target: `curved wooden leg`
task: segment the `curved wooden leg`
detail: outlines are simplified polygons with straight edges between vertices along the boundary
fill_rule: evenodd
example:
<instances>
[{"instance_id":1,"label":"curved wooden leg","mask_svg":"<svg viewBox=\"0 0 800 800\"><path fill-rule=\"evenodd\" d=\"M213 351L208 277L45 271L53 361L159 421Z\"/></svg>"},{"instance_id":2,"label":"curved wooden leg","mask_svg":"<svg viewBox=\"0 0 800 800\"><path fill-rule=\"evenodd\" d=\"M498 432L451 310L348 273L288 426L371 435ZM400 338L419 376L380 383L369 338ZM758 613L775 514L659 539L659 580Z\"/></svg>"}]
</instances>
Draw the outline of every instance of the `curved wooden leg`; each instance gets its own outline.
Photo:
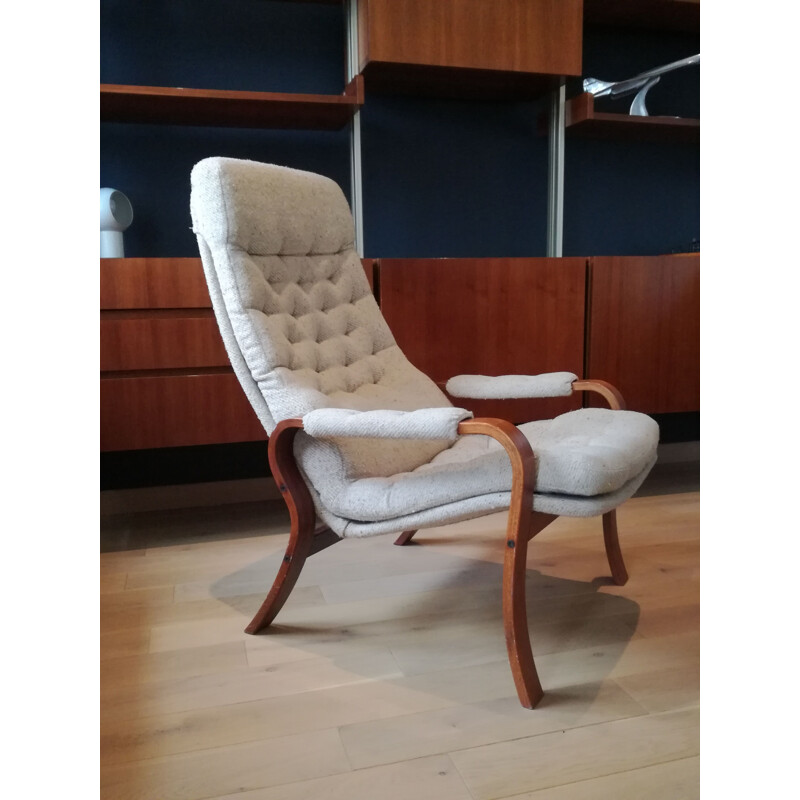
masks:
<instances>
[{"instance_id":1,"label":"curved wooden leg","mask_svg":"<svg viewBox=\"0 0 800 800\"><path fill-rule=\"evenodd\" d=\"M628 579L628 575L622 555L619 543L615 509L603 515L603 529L605 548L614 583L621 586L625 584Z\"/></svg>"},{"instance_id":2,"label":"curved wooden leg","mask_svg":"<svg viewBox=\"0 0 800 800\"><path fill-rule=\"evenodd\" d=\"M296 433L302 426L301 420L285 420L278 425L269 440L269 459L271 470L290 512L291 532L287 549L277 575L269 592L259 610L245 630L248 634L255 634L270 624L283 606L292 590L307 558L313 551L316 515L311 497L294 460L293 443Z\"/></svg>"},{"instance_id":3,"label":"curved wooden leg","mask_svg":"<svg viewBox=\"0 0 800 800\"><path fill-rule=\"evenodd\" d=\"M528 628L526 598L526 558L528 541L557 517L532 511L533 490L535 482L535 460L529 442L516 427L503 420L467 420L459 424L459 433L468 434L473 433L491 436L504 446L512 465L513 482L507 529L502 588L504 628L510 667L520 703L526 708L533 709L544 695L534 662Z\"/></svg>"},{"instance_id":4,"label":"curved wooden leg","mask_svg":"<svg viewBox=\"0 0 800 800\"><path fill-rule=\"evenodd\" d=\"M416 534L417 530L408 530L410 531L405 531L400 534L393 544L400 546L406 545L413 537Z\"/></svg>"}]
</instances>

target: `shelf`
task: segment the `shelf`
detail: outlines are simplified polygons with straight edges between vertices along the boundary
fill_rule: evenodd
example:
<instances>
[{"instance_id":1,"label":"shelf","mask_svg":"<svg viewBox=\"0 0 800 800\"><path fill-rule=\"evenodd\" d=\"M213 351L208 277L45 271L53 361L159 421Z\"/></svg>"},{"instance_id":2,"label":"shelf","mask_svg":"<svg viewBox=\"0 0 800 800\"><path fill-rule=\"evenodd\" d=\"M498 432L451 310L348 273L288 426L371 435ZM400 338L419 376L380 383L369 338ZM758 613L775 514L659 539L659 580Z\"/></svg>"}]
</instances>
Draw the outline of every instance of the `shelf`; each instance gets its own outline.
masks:
<instances>
[{"instance_id":1,"label":"shelf","mask_svg":"<svg viewBox=\"0 0 800 800\"><path fill-rule=\"evenodd\" d=\"M700 120L675 117L651 116L632 116L627 114L598 112L594 111L594 96L584 92L566 103L566 134L571 135L607 139L683 143L698 143L700 139Z\"/></svg>"},{"instance_id":2,"label":"shelf","mask_svg":"<svg viewBox=\"0 0 800 800\"><path fill-rule=\"evenodd\" d=\"M700 0L584 0L584 23L589 26L598 25L624 28L692 33L700 33Z\"/></svg>"},{"instance_id":3,"label":"shelf","mask_svg":"<svg viewBox=\"0 0 800 800\"><path fill-rule=\"evenodd\" d=\"M346 88L342 95L302 94L177 88L106 84L100 86L101 121L235 127L297 129L338 130L345 126L364 102L363 79L359 74Z\"/></svg>"}]
</instances>

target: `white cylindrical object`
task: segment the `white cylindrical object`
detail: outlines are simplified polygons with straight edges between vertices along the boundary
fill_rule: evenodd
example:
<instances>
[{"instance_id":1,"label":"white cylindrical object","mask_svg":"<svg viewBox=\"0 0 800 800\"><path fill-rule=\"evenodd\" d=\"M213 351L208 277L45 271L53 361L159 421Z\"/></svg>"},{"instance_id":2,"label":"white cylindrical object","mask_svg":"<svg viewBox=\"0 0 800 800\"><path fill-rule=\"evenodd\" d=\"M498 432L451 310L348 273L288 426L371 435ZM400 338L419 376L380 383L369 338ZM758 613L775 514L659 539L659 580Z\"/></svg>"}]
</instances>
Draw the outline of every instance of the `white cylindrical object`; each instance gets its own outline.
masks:
<instances>
[{"instance_id":1,"label":"white cylindrical object","mask_svg":"<svg viewBox=\"0 0 800 800\"><path fill-rule=\"evenodd\" d=\"M123 235L121 231L100 230L100 258L124 258L124 253Z\"/></svg>"},{"instance_id":2,"label":"white cylindrical object","mask_svg":"<svg viewBox=\"0 0 800 800\"><path fill-rule=\"evenodd\" d=\"M120 191L109 188L100 188L100 258L124 257L124 249L122 232L128 228L133 220L133 213L132 206L128 198Z\"/></svg>"}]
</instances>

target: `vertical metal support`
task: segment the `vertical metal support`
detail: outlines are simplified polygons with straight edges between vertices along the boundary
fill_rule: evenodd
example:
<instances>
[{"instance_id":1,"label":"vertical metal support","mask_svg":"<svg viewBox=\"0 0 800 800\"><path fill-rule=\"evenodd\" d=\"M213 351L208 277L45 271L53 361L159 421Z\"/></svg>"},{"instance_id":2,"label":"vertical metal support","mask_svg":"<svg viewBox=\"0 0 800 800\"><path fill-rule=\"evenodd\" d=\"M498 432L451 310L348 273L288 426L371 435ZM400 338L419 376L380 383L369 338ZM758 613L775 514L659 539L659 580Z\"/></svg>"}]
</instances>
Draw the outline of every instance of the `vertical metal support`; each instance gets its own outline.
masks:
<instances>
[{"instance_id":1,"label":"vertical metal support","mask_svg":"<svg viewBox=\"0 0 800 800\"><path fill-rule=\"evenodd\" d=\"M355 234L355 248L360 256L364 257L363 212L360 110L353 115L350 127L351 181L351 208L354 220ZM346 58L348 83L353 80L359 71L358 22L358 0L345 0L345 7L346 43L347 49Z\"/></svg>"},{"instance_id":2,"label":"vertical metal support","mask_svg":"<svg viewBox=\"0 0 800 800\"><path fill-rule=\"evenodd\" d=\"M561 257L563 253L563 226L564 180L565 122L565 86L563 82L551 95L549 113L548 166L547 257Z\"/></svg>"}]
</instances>

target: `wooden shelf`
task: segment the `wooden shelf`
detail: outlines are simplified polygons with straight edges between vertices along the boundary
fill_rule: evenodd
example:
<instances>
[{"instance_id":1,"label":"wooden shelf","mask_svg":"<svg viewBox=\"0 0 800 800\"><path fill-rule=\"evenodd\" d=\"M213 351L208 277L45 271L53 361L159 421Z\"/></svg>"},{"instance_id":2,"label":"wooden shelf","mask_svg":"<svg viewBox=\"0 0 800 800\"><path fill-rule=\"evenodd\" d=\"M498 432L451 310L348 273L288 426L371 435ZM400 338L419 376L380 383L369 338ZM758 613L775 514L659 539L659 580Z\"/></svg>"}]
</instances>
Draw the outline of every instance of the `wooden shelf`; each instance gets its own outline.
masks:
<instances>
[{"instance_id":1,"label":"wooden shelf","mask_svg":"<svg viewBox=\"0 0 800 800\"><path fill-rule=\"evenodd\" d=\"M101 121L236 127L296 129L339 130L345 126L364 102L363 79L359 74L346 88L343 95L300 94L158 87L108 84L100 85L100 109Z\"/></svg>"},{"instance_id":2,"label":"wooden shelf","mask_svg":"<svg viewBox=\"0 0 800 800\"><path fill-rule=\"evenodd\" d=\"M700 0L584 0L584 23L589 26L598 25L625 28L692 33L700 33Z\"/></svg>"},{"instance_id":3,"label":"wooden shelf","mask_svg":"<svg viewBox=\"0 0 800 800\"><path fill-rule=\"evenodd\" d=\"M596 112L594 108L594 96L588 93L584 93L568 101L566 107L566 134L571 135L608 139L684 143L698 143L700 139L700 120L675 117L651 116L646 117L617 113Z\"/></svg>"}]
</instances>

